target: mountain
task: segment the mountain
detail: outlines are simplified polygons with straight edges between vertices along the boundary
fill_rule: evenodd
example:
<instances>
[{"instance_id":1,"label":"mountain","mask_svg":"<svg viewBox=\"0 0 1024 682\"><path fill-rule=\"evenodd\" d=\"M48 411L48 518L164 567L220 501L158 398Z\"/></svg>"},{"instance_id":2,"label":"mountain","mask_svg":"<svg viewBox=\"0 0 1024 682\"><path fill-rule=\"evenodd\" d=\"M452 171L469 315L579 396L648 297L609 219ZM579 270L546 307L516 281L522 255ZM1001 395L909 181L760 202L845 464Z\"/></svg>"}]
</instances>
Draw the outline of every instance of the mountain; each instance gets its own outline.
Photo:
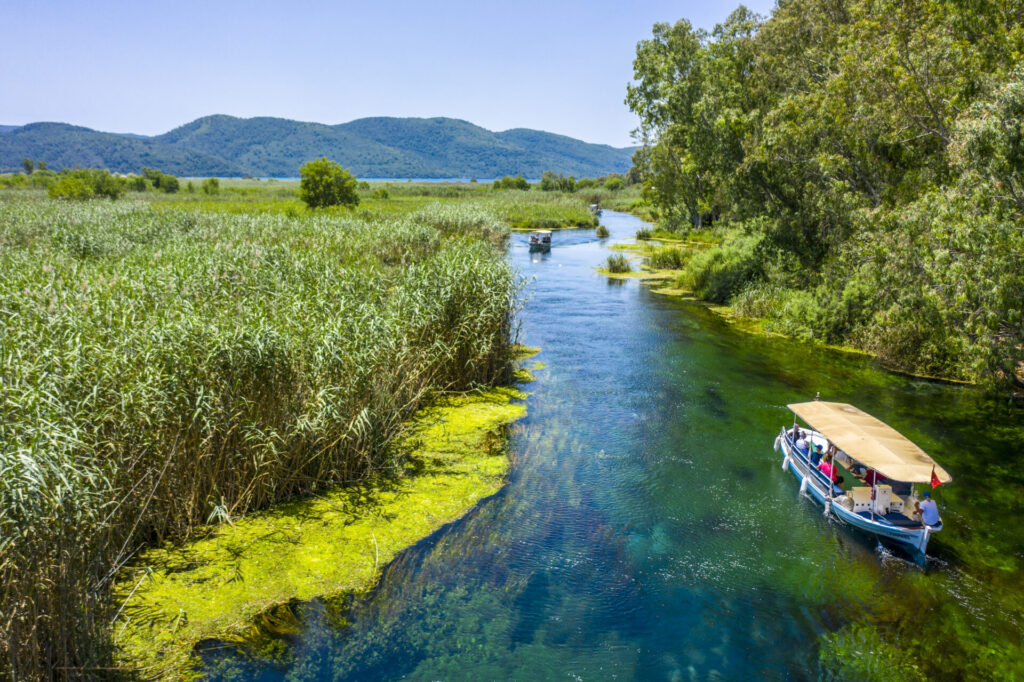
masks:
<instances>
[{"instance_id":1,"label":"mountain","mask_svg":"<svg viewBox=\"0 0 1024 682\"><path fill-rule=\"evenodd\" d=\"M70 167L100 167L119 172L137 172L145 166L182 176L230 176L295 177L302 163L323 155L352 170L357 177L485 178L521 174L527 177L539 177L545 169L582 178L629 170L633 149L588 143L564 136L524 128L495 133L463 120L444 118L363 118L336 126L268 117L243 119L222 115L206 116L163 134L152 137L107 133L62 123L35 123L0 131L0 170L20 170L22 158L43 159L52 170Z\"/></svg>"}]
</instances>

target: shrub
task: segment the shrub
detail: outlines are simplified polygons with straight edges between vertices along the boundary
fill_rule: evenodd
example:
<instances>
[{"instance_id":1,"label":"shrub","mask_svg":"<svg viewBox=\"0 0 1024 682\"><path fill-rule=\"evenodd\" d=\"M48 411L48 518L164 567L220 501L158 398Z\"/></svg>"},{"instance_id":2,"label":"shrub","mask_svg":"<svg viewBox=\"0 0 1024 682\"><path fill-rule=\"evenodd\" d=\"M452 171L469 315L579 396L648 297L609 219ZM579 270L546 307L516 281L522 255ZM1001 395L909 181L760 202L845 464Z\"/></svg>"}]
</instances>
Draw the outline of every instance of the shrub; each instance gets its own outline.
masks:
<instances>
[{"instance_id":1,"label":"shrub","mask_svg":"<svg viewBox=\"0 0 1024 682\"><path fill-rule=\"evenodd\" d=\"M90 199L94 196L92 186L84 179L77 176L66 176L50 186L48 190L49 197L60 199L81 200Z\"/></svg>"},{"instance_id":2,"label":"shrub","mask_svg":"<svg viewBox=\"0 0 1024 682\"><path fill-rule=\"evenodd\" d=\"M321 208L338 205L354 206L359 203L356 178L334 161L323 157L305 163L300 169L301 179L299 193L300 198L311 208Z\"/></svg>"},{"instance_id":3,"label":"shrub","mask_svg":"<svg viewBox=\"0 0 1024 682\"><path fill-rule=\"evenodd\" d=\"M203 181L201 185L201 189L203 193L209 196L213 196L219 194L220 190L220 185L219 180L215 177L210 177Z\"/></svg>"},{"instance_id":4,"label":"shrub","mask_svg":"<svg viewBox=\"0 0 1024 682\"><path fill-rule=\"evenodd\" d=\"M652 237L652 231L648 228L641 228L636 232L635 237L638 240L650 240Z\"/></svg>"},{"instance_id":5,"label":"shrub","mask_svg":"<svg viewBox=\"0 0 1024 682\"><path fill-rule=\"evenodd\" d=\"M607 179L604 184L605 189L612 191L617 191L623 189L624 183L621 177L613 176Z\"/></svg>"},{"instance_id":6,"label":"shrub","mask_svg":"<svg viewBox=\"0 0 1024 682\"><path fill-rule=\"evenodd\" d=\"M180 187L179 179L171 175L161 175L159 188L166 193L176 193Z\"/></svg>"},{"instance_id":7,"label":"shrub","mask_svg":"<svg viewBox=\"0 0 1024 682\"><path fill-rule=\"evenodd\" d=\"M503 189L530 190L530 183L521 175L518 175L514 177L509 176L505 176L499 180L495 180L493 186L494 189Z\"/></svg>"},{"instance_id":8,"label":"shrub","mask_svg":"<svg viewBox=\"0 0 1024 682\"><path fill-rule=\"evenodd\" d=\"M726 302L761 271L759 248L763 238L761 235L741 235L728 240L720 246L696 253L688 262L680 279L681 284L706 300L721 303Z\"/></svg>"},{"instance_id":9,"label":"shrub","mask_svg":"<svg viewBox=\"0 0 1024 682\"><path fill-rule=\"evenodd\" d=\"M145 192L149 186L145 177L132 175L126 181L127 188L132 191L141 192Z\"/></svg>"},{"instance_id":10,"label":"shrub","mask_svg":"<svg viewBox=\"0 0 1024 682\"><path fill-rule=\"evenodd\" d=\"M623 273L630 272L632 269L628 260L623 254L613 254L607 257L607 270L612 273Z\"/></svg>"},{"instance_id":11,"label":"shrub","mask_svg":"<svg viewBox=\"0 0 1024 682\"><path fill-rule=\"evenodd\" d=\"M610 236L610 233L607 227L603 224L599 224L596 230L596 236L600 238L606 238Z\"/></svg>"}]
</instances>

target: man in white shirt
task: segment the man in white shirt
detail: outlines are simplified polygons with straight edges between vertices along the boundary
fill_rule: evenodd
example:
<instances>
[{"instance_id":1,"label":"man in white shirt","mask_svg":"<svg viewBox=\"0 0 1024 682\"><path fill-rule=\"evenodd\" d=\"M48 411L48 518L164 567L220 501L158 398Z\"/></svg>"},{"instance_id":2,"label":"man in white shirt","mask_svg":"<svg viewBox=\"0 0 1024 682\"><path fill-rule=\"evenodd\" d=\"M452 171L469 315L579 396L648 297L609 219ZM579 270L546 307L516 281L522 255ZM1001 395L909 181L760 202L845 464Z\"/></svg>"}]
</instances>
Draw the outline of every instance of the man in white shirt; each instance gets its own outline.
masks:
<instances>
[{"instance_id":1,"label":"man in white shirt","mask_svg":"<svg viewBox=\"0 0 1024 682\"><path fill-rule=\"evenodd\" d=\"M922 523L931 526L937 525L940 521L937 505L927 490L922 493L922 500L916 504L916 510L921 516Z\"/></svg>"}]
</instances>

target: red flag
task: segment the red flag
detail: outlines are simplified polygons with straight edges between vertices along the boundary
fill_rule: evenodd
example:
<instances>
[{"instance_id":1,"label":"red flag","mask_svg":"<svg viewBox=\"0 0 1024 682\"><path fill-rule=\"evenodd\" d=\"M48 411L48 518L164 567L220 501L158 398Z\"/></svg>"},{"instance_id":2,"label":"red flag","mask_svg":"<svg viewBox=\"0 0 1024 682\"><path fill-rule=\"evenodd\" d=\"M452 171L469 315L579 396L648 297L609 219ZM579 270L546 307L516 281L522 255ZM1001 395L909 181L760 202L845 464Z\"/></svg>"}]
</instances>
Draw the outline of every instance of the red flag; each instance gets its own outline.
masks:
<instances>
[{"instance_id":1,"label":"red flag","mask_svg":"<svg viewBox=\"0 0 1024 682\"><path fill-rule=\"evenodd\" d=\"M930 482L933 489L941 485L941 482L937 476L935 472L934 466L931 474L931 478Z\"/></svg>"}]
</instances>

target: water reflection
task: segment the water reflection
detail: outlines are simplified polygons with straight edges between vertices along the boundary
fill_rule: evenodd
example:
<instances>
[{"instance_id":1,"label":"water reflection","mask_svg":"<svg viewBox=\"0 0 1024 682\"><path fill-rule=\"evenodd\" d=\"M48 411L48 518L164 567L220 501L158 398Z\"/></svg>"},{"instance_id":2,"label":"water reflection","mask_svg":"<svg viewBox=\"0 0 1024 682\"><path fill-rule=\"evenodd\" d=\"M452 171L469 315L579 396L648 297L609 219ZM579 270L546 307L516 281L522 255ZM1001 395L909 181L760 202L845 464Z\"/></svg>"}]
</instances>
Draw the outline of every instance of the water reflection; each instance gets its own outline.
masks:
<instances>
[{"instance_id":1,"label":"water reflection","mask_svg":"<svg viewBox=\"0 0 1024 682\"><path fill-rule=\"evenodd\" d=\"M604 278L593 270L608 256L607 243L632 237L641 223L635 218L606 211L602 219L613 239L602 241L586 230L557 232L550 253L529 253L525 235L514 235L509 256L532 282L522 320L526 343L542 347L546 368L530 386L529 417L514 428L515 465L507 487L457 522L403 553L386 571L379 587L364 598L298 606L302 634L273 642L262 652L215 649L204 654L210 677L266 679L607 679L815 679L832 673L849 677L859 670L844 652L862 650L902 671L886 658L897 641L932 675L1015 671L1024 601L1018 568L1024 542L1021 526L1004 522L1020 509L1021 474L1011 464L1024 431L1019 414L970 391L880 373L869 358L828 352L780 339L758 338L737 333L700 306L657 296L636 281ZM935 455L954 474L954 484L938 492L947 529L931 541L929 566L921 571L862 537L823 518L820 508L800 498L792 477L782 472L770 443L789 415L785 403L811 398L818 390L829 400L850 401L888 421Z\"/></svg>"}]
</instances>

